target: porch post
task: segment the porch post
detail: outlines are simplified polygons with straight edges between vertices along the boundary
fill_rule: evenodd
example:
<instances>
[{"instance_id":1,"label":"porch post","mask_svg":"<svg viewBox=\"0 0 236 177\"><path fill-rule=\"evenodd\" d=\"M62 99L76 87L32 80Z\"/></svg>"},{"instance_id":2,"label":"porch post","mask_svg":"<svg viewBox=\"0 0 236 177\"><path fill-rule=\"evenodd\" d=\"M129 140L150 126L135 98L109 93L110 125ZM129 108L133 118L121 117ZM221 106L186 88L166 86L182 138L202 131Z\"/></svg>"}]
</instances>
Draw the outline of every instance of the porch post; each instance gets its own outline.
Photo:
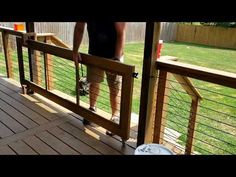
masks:
<instances>
[{"instance_id":1,"label":"porch post","mask_svg":"<svg viewBox=\"0 0 236 177\"><path fill-rule=\"evenodd\" d=\"M148 22L146 23L145 46L144 50L143 69L142 79L141 94L140 108L139 117L139 124L138 131L137 146L138 146L145 143L149 143L153 141L153 134L154 124L155 110L154 106L156 105L156 92L155 94L157 83L157 75L158 73L155 67L156 66L155 64L157 53L156 47L159 41L160 32L161 24L160 22Z\"/></svg>"},{"instance_id":2,"label":"porch post","mask_svg":"<svg viewBox=\"0 0 236 177\"><path fill-rule=\"evenodd\" d=\"M32 57L34 54L34 52L32 50L28 49L29 64L29 71L30 77L30 81L33 82L33 76L32 61ZM34 32L35 31L34 26L34 22L26 22L25 26L26 24L26 31L27 33L32 32ZM31 38L34 40L34 37Z\"/></svg>"}]
</instances>

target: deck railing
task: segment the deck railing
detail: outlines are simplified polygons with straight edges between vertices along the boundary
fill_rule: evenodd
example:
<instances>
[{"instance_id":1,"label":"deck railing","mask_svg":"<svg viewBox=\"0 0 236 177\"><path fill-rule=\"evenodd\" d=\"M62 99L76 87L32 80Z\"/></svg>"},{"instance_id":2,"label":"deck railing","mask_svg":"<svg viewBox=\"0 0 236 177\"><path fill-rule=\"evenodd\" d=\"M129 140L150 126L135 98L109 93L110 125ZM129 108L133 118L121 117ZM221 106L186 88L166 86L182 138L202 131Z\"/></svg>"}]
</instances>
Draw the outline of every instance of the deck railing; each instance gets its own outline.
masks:
<instances>
[{"instance_id":1,"label":"deck railing","mask_svg":"<svg viewBox=\"0 0 236 177\"><path fill-rule=\"evenodd\" d=\"M158 60L155 65L159 71L158 79L157 92L156 113L155 118L154 137L153 141L159 143L164 144L179 154L236 154L236 105L236 74L221 71L183 63L176 61Z\"/></svg>"},{"instance_id":2,"label":"deck railing","mask_svg":"<svg viewBox=\"0 0 236 177\"><path fill-rule=\"evenodd\" d=\"M153 136L153 142L163 144L171 149L178 154L236 154L236 74L182 63L177 61L161 60L156 61L156 69L158 70L157 83L157 97L155 107L155 118ZM120 120L119 124L109 121L110 111L98 111L96 114L88 110L89 102L88 96L79 96L77 82L82 73L81 68L78 75L72 56L72 50L52 33L42 34L28 34L10 29L0 27L0 33L2 36L2 43L3 49L0 53L0 72L5 73L7 77L20 80L22 85L48 98L80 115L85 118L98 124L120 136L124 141L129 138L130 125L131 103L134 67L120 63L84 54L82 54L83 61L80 66L93 65L107 71L112 72L122 77L122 85L120 93ZM100 110L107 110L109 106L109 93L106 81L101 84L101 96L102 100L97 102L100 106ZM28 39L28 36L33 36L38 41ZM29 60L29 54L28 49L32 51L31 60ZM86 67L84 67L84 76L86 73ZM17 45L13 44L17 41Z\"/></svg>"},{"instance_id":3,"label":"deck railing","mask_svg":"<svg viewBox=\"0 0 236 177\"><path fill-rule=\"evenodd\" d=\"M134 66L130 66L122 63L106 59L85 54L81 54L83 61L78 65L91 66L96 67L108 72L112 75L118 75L121 79L119 88L113 88L108 89L108 84L105 78L101 84L100 94L103 100L97 103L99 110L95 113L89 110L89 96L79 96L78 85L78 81L82 73L86 76L86 66L82 71L79 66L76 66L72 58L72 50L64 43L59 39L50 33L42 34L19 32L12 29L0 27L0 32L5 36L10 34L16 37L16 44L17 54L13 51L4 53L18 56L16 57L11 57L19 63L16 65L19 70L19 79L22 86L29 92L36 92L63 106L68 109L114 133L122 138L123 142L129 139L132 95L134 74ZM113 122L110 120L111 116L111 109L109 97L109 94L114 94L113 89L118 89L118 92L114 92L118 95L118 105L119 103L118 115L120 118L119 122ZM6 68L11 68L10 59L5 55L5 61ZM10 78L12 73L16 73L9 69L6 76ZM9 49L6 42L3 43L4 48ZM31 40L33 36L35 40ZM97 76L101 78L105 76Z\"/></svg>"}]
</instances>

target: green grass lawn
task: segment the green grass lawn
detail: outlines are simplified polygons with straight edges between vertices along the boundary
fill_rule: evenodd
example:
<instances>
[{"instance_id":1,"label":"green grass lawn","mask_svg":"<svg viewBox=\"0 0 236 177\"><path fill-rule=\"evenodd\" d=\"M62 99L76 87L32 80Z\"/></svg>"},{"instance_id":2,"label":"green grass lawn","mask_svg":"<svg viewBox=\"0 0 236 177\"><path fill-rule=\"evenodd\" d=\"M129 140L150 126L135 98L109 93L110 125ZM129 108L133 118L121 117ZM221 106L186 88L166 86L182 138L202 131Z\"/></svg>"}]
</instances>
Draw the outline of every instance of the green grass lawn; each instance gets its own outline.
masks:
<instances>
[{"instance_id":1,"label":"green grass lawn","mask_svg":"<svg viewBox=\"0 0 236 177\"><path fill-rule=\"evenodd\" d=\"M236 127L236 98L236 90L214 84L193 79L192 81L204 98L200 105L199 111L199 115L197 118L196 131L195 135L196 139L194 145L197 152L204 154L236 154ZM234 50L221 49L199 45L183 43L170 42L163 45L162 55L169 55L178 57L178 61L182 62L235 73L236 71L236 51ZM189 115L189 111L191 100L189 96L185 94L178 83L172 78L170 96L168 104L169 105L167 117L167 126L177 131L182 134L178 139L178 143L182 145L186 144L186 138ZM139 74L139 78L134 80L133 102L132 111L138 114L139 112L142 69L144 44L142 43L130 43L125 46L125 64L135 65L135 69ZM55 88L64 92L75 97L75 81L74 77L75 73L73 66L73 62L69 62L55 58L53 64L56 66L54 70L55 84ZM106 80L102 83L100 95L98 102L98 107L107 111L110 112L109 93ZM0 53L0 72L5 74L4 59L2 53ZM87 53L87 46L81 46L81 52ZM82 100L88 103L88 97L81 97ZM18 74L17 68L13 71ZM178 90L183 92L174 91Z\"/></svg>"},{"instance_id":2,"label":"green grass lawn","mask_svg":"<svg viewBox=\"0 0 236 177\"><path fill-rule=\"evenodd\" d=\"M236 64L235 66L236 60L236 51L234 50L220 49L202 45L191 44L187 43L183 43L169 42L170 43L165 43L163 48L162 55L169 55L178 57L180 62L183 62L200 66L216 69L231 72L236 73Z\"/></svg>"}]
</instances>

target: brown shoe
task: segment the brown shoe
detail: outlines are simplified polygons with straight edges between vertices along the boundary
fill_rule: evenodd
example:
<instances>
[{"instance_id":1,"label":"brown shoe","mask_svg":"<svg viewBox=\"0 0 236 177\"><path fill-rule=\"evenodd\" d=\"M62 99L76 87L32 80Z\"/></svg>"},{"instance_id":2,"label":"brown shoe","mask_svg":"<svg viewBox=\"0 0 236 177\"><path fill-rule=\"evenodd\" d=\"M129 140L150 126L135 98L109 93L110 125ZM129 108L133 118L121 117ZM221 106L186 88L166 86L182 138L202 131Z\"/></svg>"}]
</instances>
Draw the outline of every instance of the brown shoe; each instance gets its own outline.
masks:
<instances>
[{"instance_id":1,"label":"brown shoe","mask_svg":"<svg viewBox=\"0 0 236 177\"><path fill-rule=\"evenodd\" d=\"M91 125L91 122L85 119L82 120L84 126L89 125ZM97 112L96 111L95 109L90 107L89 110L93 112Z\"/></svg>"},{"instance_id":2,"label":"brown shoe","mask_svg":"<svg viewBox=\"0 0 236 177\"><path fill-rule=\"evenodd\" d=\"M82 120L84 121L82 121L84 126L91 125L91 122L85 119Z\"/></svg>"}]
</instances>

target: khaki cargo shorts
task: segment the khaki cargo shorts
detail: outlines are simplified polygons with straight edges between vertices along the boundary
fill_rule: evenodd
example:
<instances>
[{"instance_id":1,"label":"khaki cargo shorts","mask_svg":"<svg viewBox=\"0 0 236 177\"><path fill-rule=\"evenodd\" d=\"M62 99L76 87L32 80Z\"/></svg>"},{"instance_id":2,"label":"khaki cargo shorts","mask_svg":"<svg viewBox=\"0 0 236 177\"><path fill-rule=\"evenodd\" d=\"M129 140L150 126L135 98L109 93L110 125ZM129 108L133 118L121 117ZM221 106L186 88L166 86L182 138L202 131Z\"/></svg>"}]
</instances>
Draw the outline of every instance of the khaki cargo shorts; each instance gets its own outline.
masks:
<instances>
[{"instance_id":1,"label":"khaki cargo shorts","mask_svg":"<svg viewBox=\"0 0 236 177\"><path fill-rule=\"evenodd\" d=\"M92 66L87 66L87 81L90 82L95 82L100 83L104 81L104 73L106 73L108 85L116 88L119 89L121 84L121 76L117 75L117 74L102 70L102 69ZM123 55L120 59L120 62L124 63L124 58Z\"/></svg>"}]
</instances>

